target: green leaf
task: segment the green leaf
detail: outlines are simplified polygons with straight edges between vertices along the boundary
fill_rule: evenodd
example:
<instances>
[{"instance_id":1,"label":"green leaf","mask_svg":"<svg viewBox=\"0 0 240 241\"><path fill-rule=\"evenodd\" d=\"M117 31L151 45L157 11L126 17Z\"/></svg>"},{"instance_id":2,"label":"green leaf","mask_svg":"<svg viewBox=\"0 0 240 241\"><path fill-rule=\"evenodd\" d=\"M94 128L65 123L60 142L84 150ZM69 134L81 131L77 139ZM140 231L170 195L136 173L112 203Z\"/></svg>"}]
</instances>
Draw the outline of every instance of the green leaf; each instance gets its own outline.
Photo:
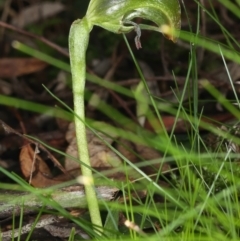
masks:
<instances>
[{"instance_id":1,"label":"green leaf","mask_svg":"<svg viewBox=\"0 0 240 241\"><path fill-rule=\"evenodd\" d=\"M181 24L180 16L181 12L180 6L178 0L96 0L92 0L88 8L87 15L88 20L94 25L96 25L116 33L126 33L134 29L136 26L128 26L130 21L135 18L141 18L149 20L155 23L158 27L154 27L149 25L139 25L144 29L154 30L155 31L162 32L165 36L173 41L175 41L178 36Z\"/></svg>"}]
</instances>

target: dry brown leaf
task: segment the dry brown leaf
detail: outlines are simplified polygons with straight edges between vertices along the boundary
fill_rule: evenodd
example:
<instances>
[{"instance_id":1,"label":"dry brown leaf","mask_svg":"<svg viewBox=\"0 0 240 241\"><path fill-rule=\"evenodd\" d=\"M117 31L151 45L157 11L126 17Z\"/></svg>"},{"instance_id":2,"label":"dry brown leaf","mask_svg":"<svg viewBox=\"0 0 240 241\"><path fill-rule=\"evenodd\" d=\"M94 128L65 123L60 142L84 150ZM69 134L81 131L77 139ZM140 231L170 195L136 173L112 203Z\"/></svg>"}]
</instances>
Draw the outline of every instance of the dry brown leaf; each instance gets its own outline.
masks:
<instances>
[{"instance_id":1,"label":"dry brown leaf","mask_svg":"<svg viewBox=\"0 0 240 241\"><path fill-rule=\"evenodd\" d=\"M51 171L47 165L38 154L36 150L34 151L30 144L26 144L28 145L23 146L20 153L20 165L22 172L24 176L29 182L29 183L35 187L45 187L53 185L62 182L57 180L52 179Z\"/></svg>"},{"instance_id":2,"label":"dry brown leaf","mask_svg":"<svg viewBox=\"0 0 240 241\"><path fill-rule=\"evenodd\" d=\"M27 144L23 146L20 153L20 159L21 169L25 177L28 178L33 174L33 175L37 172L39 171L45 174L50 176L51 174L51 173L48 166L47 165L37 153L37 152L33 150L30 144Z\"/></svg>"},{"instance_id":3,"label":"dry brown leaf","mask_svg":"<svg viewBox=\"0 0 240 241\"><path fill-rule=\"evenodd\" d=\"M159 159L159 163L152 165L147 165L141 169L146 173L150 175L157 173L160 168L162 172L170 170L170 166L166 163L161 163L161 157L160 153L156 150L152 148L145 146L132 143L129 141L121 139L122 140L118 140L119 143L116 148L120 153L124 155L127 159L133 163L138 163L144 161L155 159ZM91 166L96 169L101 168L118 167L122 166L122 160L118 157L116 153L111 150L111 149L89 130L87 130L87 137ZM66 140L70 143L66 151L67 154L77 158L78 156L76 141L74 124L72 122L69 126L69 130L66 134ZM65 162L65 166L66 170L77 170L79 167L79 162L75 161L70 158L66 158ZM111 145L113 141L113 139L101 133L98 133L107 143ZM132 178L134 175L132 172ZM138 154L138 156L134 154Z\"/></svg>"},{"instance_id":4,"label":"dry brown leaf","mask_svg":"<svg viewBox=\"0 0 240 241\"><path fill-rule=\"evenodd\" d=\"M35 187L45 187L55 185L61 183L65 181L71 180L74 178L71 173L67 172L53 155L41 144L34 141L30 139L26 136L13 129L0 119L0 126L8 133L13 133L21 137L24 141L24 143L29 143L22 147L19 158L20 162L20 166L23 174L25 178L29 181L29 183ZM64 174L60 175L56 178L52 178L52 173L48 166L44 161L38 154L40 152L39 149L45 152L52 161L56 167L58 167ZM32 143L35 147L35 151L31 146ZM23 126L24 132L25 134L25 128Z\"/></svg>"},{"instance_id":5,"label":"dry brown leaf","mask_svg":"<svg viewBox=\"0 0 240 241\"><path fill-rule=\"evenodd\" d=\"M0 74L0 78L8 78L17 77L23 75L32 73L37 72L44 69L47 65L46 63L42 61L35 58L1 58L0 61L0 70L1 68Z\"/></svg>"},{"instance_id":6,"label":"dry brown leaf","mask_svg":"<svg viewBox=\"0 0 240 241\"><path fill-rule=\"evenodd\" d=\"M87 130L87 135L88 147L91 165L93 167L116 167L121 165L122 163L120 159L111 149L107 147L105 143L102 142L98 137L94 135L91 131ZM76 142L75 131L74 125L72 122L69 126L69 130L66 134L66 138L69 143L70 143L66 151L67 154L72 156L76 158L78 158L78 154ZM72 170L78 168L79 168L79 162L75 161L74 160L70 158L66 158L65 163L65 169L68 170ZM101 133L98 133L105 141L111 145L113 141L111 138Z\"/></svg>"},{"instance_id":7,"label":"dry brown leaf","mask_svg":"<svg viewBox=\"0 0 240 241\"><path fill-rule=\"evenodd\" d=\"M33 187L40 188L44 188L55 185L62 183L65 181L67 181L70 179L64 180L66 179L60 179L60 180L57 178L51 178L47 176L40 172L38 172L32 179L31 184Z\"/></svg>"},{"instance_id":8,"label":"dry brown leaf","mask_svg":"<svg viewBox=\"0 0 240 241\"><path fill-rule=\"evenodd\" d=\"M64 10L65 6L59 2L40 2L42 3L37 3L25 8L14 18L13 19L11 23L12 24L18 27L22 28L29 24L32 24L41 20L55 15Z\"/></svg>"}]
</instances>

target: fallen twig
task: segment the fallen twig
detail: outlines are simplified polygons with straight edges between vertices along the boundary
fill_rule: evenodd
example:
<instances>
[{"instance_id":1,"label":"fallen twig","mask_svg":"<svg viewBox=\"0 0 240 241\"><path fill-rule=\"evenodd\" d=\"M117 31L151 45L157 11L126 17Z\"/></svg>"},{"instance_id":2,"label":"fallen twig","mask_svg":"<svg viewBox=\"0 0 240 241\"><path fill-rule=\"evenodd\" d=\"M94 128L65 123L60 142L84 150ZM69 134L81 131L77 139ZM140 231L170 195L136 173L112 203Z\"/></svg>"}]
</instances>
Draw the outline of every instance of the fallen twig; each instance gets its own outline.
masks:
<instances>
[{"instance_id":1,"label":"fallen twig","mask_svg":"<svg viewBox=\"0 0 240 241\"><path fill-rule=\"evenodd\" d=\"M47 209L56 209L57 207L68 208L83 208L87 207L85 193L83 186L77 185L75 186L71 186L50 192L48 192L44 189L39 195L35 195L24 192L6 192L0 194L0 218L3 219L13 215L13 212L17 216L19 215L22 208L24 207L24 214L36 212L40 208L45 205ZM109 201L114 199L114 197L118 189L114 187L100 186L102 187L96 187L95 189L99 200Z\"/></svg>"}]
</instances>

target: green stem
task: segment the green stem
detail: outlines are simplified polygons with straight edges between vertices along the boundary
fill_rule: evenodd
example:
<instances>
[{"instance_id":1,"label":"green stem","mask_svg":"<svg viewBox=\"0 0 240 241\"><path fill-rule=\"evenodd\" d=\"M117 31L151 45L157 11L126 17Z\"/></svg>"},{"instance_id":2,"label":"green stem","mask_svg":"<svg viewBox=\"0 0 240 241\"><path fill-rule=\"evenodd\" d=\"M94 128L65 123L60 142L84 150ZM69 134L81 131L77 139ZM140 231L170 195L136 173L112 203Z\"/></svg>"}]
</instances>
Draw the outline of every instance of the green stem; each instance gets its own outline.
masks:
<instances>
[{"instance_id":1,"label":"green stem","mask_svg":"<svg viewBox=\"0 0 240 241\"><path fill-rule=\"evenodd\" d=\"M88 180L91 182L85 184L85 191L92 224L102 228L102 223L99 208L98 202L94 186L94 182L92 172L90 168L87 168L91 165L90 162L88 150L88 145L86 135L85 121L84 104L84 93L86 73L86 51L88 46L89 36L92 26L85 16L82 20L78 20L74 21L71 27L69 37L69 45L70 59L72 78L73 90L74 106L75 118L74 116L75 123L77 144L79 156L82 164L80 165L82 174ZM101 231L101 228L95 231Z\"/></svg>"}]
</instances>

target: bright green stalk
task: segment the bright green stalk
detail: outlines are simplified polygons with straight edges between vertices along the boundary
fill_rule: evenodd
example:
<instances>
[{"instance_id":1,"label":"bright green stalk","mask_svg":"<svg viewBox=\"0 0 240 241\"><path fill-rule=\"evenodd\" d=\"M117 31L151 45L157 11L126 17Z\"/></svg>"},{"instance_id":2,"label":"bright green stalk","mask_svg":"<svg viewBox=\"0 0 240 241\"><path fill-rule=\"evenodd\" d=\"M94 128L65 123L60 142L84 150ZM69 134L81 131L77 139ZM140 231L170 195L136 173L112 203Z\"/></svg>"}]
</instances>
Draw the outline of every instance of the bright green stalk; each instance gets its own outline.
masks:
<instances>
[{"instance_id":1,"label":"bright green stalk","mask_svg":"<svg viewBox=\"0 0 240 241\"><path fill-rule=\"evenodd\" d=\"M90 215L93 225L96 225L102 227L102 223L96 193L94 187L94 182L92 172L87 166L91 166L88 151L88 145L86 135L85 123L84 102L84 95L86 72L86 64L85 62L87 46L88 46L89 36L92 26L87 20L86 18L74 21L71 27L69 37L69 44L70 60L72 77L74 104L75 118L74 116L75 123L76 135L79 158L81 162L81 171L83 176L90 180L90 183L85 184L86 197L89 209Z\"/></svg>"}]
</instances>

